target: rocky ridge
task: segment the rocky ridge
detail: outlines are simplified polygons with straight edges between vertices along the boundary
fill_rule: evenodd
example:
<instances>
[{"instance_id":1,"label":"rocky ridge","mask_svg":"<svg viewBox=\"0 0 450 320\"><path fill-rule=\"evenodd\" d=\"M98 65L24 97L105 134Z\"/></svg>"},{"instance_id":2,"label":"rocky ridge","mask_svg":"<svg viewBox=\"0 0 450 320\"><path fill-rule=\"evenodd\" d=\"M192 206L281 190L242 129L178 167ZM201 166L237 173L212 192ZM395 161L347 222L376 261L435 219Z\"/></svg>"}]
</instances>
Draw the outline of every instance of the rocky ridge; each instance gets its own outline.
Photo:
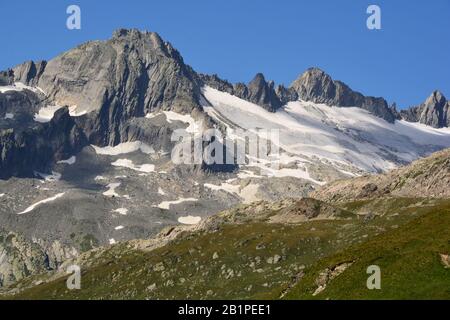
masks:
<instances>
[{"instance_id":1,"label":"rocky ridge","mask_svg":"<svg viewBox=\"0 0 450 320\"><path fill-rule=\"evenodd\" d=\"M450 103L442 93L438 91L434 91L426 100L425 102L418 106L412 107L408 109L399 111L402 118L408 121L413 122L417 122L437 128L450 127Z\"/></svg>"},{"instance_id":2,"label":"rocky ridge","mask_svg":"<svg viewBox=\"0 0 450 320\"><path fill-rule=\"evenodd\" d=\"M442 151L434 153L429 157L418 160L404 167L398 168L384 174L365 176L347 180L341 180L333 182L312 193L311 196L324 201L339 202L343 202L351 200L370 199L387 196L406 197L450 198L450 148Z\"/></svg>"}]
</instances>

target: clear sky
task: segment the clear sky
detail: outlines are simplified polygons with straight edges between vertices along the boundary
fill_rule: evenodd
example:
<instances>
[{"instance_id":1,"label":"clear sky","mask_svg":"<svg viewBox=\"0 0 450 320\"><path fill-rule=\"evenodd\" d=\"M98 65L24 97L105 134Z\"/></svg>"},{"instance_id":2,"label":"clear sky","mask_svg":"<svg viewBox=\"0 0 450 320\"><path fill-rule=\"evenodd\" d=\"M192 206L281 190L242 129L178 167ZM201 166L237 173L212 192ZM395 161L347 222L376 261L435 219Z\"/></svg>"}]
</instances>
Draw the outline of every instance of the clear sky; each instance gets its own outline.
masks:
<instances>
[{"instance_id":1,"label":"clear sky","mask_svg":"<svg viewBox=\"0 0 450 320\"><path fill-rule=\"evenodd\" d=\"M421 103L433 90L438 89L450 97L450 0L370 0L312 0L308 1L294 0L228 0L224 1L210 0L70 0L16 0L10 1L0 0L0 71L27 60L49 59L87 40L108 39L114 30L121 27L135 28L157 32L179 50L187 63L199 72L214 73L232 82L249 82L257 72L263 72L267 78L288 85L308 67L315 66L322 68L334 78L344 81L354 89L367 95L382 96L402 107ZM81 6L82 29L69 31L66 27L66 9L71 3ZM367 15L366 10L371 3L381 7L381 30L368 30L366 26Z\"/></svg>"}]
</instances>

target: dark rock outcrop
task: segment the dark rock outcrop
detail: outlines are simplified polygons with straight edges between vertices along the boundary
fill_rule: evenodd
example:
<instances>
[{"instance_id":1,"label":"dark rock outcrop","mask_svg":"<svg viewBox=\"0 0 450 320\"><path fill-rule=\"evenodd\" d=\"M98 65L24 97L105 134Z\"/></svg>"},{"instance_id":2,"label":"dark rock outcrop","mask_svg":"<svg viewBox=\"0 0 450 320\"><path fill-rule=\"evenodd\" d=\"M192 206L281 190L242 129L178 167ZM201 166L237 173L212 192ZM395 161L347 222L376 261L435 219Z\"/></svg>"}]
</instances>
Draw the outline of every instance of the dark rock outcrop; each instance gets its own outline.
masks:
<instances>
[{"instance_id":1,"label":"dark rock outcrop","mask_svg":"<svg viewBox=\"0 0 450 320\"><path fill-rule=\"evenodd\" d=\"M284 104L275 90L273 81L267 82L262 74L258 73L247 85L243 83L237 83L233 85L228 82L221 79L216 75L199 75L202 83L216 89L233 95L258 105L271 112L274 112Z\"/></svg>"},{"instance_id":2,"label":"dark rock outcrop","mask_svg":"<svg viewBox=\"0 0 450 320\"><path fill-rule=\"evenodd\" d=\"M1 77L3 83L21 82L29 86L38 87L46 94L41 98L39 93L24 90L19 92L0 94L0 116L9 110L28 109L28 121L18 128L2 128L0 122L0 161L1 177L26 175L35 170L41 170L47 162L61 160L59 150L69 150L73 152L88 144L93 144L101 146L118 144L143 135L145 130L137 127L135 119L142 117L147 113L162 110L168 110L191 115L205 126L212 126L211 119L203 112L200 104L201 94L201 79L183 60L179 52L153 32L119 29L109 41L92 41L79 46L47 62L27 62L3 73ZM76 111L88 113L72 119L67 112L63 117L66 121L61 123L54 121L50 124L39 124L32 121L33 114L42 107L51 105L76 106ZM23 91L35 95L37 101L26 101ZM58 138L48 139L49 131L65 135ZM44 136L47 140L47 148L39 142ZM151 135L152 141L144 141L151 144L160 137ZM163 128L159 132L166 135L168 131ZM70 121L71 127L66 126Z\"/></svg>"},{"instance_id":3,"label":"dark rock outcrop","mask_svg":"<svg viewBox=\"0 0 450 320\"><path fill-rule=\"evenodd\" d=\"M35 171L44 171L48 170L50 165L56 161L67 158L81 150L88 142L81 128L70 115L67 108L62 108L56 112L52 120L47 123L37 123L29 127L16 129L13 128L0 130L0 178L5 179L12 176L25 177L33 176Z\"/></svg>"},{"instance_id":4,"label":"dark rock outcrop","mask_svg":"<svg viewBox=\"0 0 450 320\"><path fill-rule=\"evenodd\" d=\"M292 84L290 88L294 89L300 98L307 101L326 104L331 106L346 107L358 107L366 110L377 116L382 118L389 122L395 122L396 115L383 98L367 97L358 92L352 90L343 82L333 80L330 76L323 71L317 68L310 68L296 80Z\"/></svg>"},{"instance_id":5,"label":"dark rock outcrop","mask_svg":"<svg viewBox=\"0 0 450 320\"><path fill-rule=\"evenodd\" d=\"M400 111L400 115L404 120L412 122L418 122L437 128L450 127L450 103L440 91L434 91L427 99L424 103L418 106L412 107L406 110Z\"/></svg>"},{"instance_id":6,"label":"dark rock outcrop","mask_svg":"<svg viewBox=\"0 0 450 320\"><path fill-rule=\"evenodd\" d=\"M271 112L275 111L282 106L282 104L274 89L274 85L273 81L266 82L264 76L259 72L254 78L248 85L248 100L263 107L265 109Z\"/></svg>"},{"instance_id":7,"label":"dark rock outcrop","mask_svg":"<svg viewBox=\"0 0 450 320\"><path fill-rule=\"evenodd\" d=\"M399 117L395 109L388 106L387 102L383 98L367 97L358 92L353 91L345 83L333 80L328 74L317 68L310 68L291 84L289 88L279 85L275 90L273 81L267 82L262 74L258 73L252 81L247 85L240 83L233 85L226 81L222 80L216 75L211 76L205 75L200 75L203 84L210 86L218 90L232 94L238 97L256 104L271 112L274 112L281 107L289 102L301 99L318 103L323 103L330 106L347 107L358 107L364 109L381 118L392 123Z\"/></svg>"},{"instance_id":8,"label":"dark rock outcrop","mask_svg":"<svg viewBox=\"0 0 450 320\"><path fill-rule=\"evenodd\" d=\"M37 63L29 62L14 68L15 81L20 81L29 85L39 86L45 91L50 101L59 105L76 105L79 109L98 113L98 118L94 120L96 128L93 143L101 145L116 144L122 141L122 137L118 134L129 119L157 110L170 110L189 114L195 109L199 109L200 88L196 74L189 66L185 65L181 56L168 42L164 42L157 33L120 29L115 32L112 39L105 41L91 41L67 52L46 63Z\"/></svg>"}]
</instances>

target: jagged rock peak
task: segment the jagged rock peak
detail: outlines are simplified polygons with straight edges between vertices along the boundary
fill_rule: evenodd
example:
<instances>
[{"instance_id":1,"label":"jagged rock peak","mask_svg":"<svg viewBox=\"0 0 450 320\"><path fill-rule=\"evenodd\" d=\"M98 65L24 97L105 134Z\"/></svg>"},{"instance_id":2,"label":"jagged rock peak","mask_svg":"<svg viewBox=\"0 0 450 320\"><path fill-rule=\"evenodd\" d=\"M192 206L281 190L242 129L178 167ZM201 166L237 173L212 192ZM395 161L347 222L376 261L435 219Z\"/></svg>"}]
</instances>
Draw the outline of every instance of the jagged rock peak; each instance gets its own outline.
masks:
<instances>
[{"instance_id":1,"label":"jagged rock peak","mask_svg":"<svg viewBox=\"0 0 450 320\"><path fill-rule=\"evenodd\" d=\"M274 89L274 82L272 81L267 82L264 77L263 73L257 73L253 79L248 85L248 100L252 102L261 106L267 110L273 112L282 106L282 103L276 93Z\"/></svg>"},{"instance_id":2,"label":"jagged rock peak","mask_svg":"<svg viewBox=\"0 0 450 320\"><path fill-rule=\"evenodd\" d=\"M440 91L436 90L425 100L425 102L420 105L412 107L406 110L402 110L400 113L403 119L411 122L418 122L437 128L450 127L450 103Z\"/></svg>"},{"instance_id":3,"label":"jagged rock peak","mask_svg":"<svg viewBox=\"0 0 450 320\"><path fill-rule=\"evenodd\" d=\"M430 104L438 106L443 106L447 101L445 97L439 90L435 90L427 99L425 102L425 104Z\"/></svg>"},{"instance_id":4,"label":"jagged rock peak","mask_svg":"<svg viewBox=\"0 0 450 320\"><path fill-rule=\"evenodd\" d=\"M118 29L113 32L112 38L108 41L115 42L120 42L125 43L126 47L131 47L142 46L146 49L155 50L162 52L166 56L173 58L182 63L183 63L183 59L180 53L168 42L163 40L159 34L155 32L147 31L143 31L136 29Z\"/></svg>"},{"instance_id":5,"label":"jagged rock peak","mask_svg":"<svg viewBox=\"0 0 450 320\"><path fill-rule=\"evenodd\" d=\"M377 116L382 118L389 122L394 122L397 117L396 113L391 109L383 98L365 96L358 92L354 91L344 83L340 81L334 80L329 75L319 68L314 67L308 69L296 80L291 84L290 89L296 91L299 97L303 100L326 104L331 106L346 107L358 107L366 110Z\"/></svg>"},{"instance_id":6,"label":"jagged rock peak","mask_svg":"<svg viewBox=\"0 0 450 320\"><path fill-rule=\"evenodd\" d=\"M257 73L250 83L248 84L253 84L251 83L258 84L262 84L266 83L266 81L264 75L261 73Z\"/></svg>"}]
</instances>

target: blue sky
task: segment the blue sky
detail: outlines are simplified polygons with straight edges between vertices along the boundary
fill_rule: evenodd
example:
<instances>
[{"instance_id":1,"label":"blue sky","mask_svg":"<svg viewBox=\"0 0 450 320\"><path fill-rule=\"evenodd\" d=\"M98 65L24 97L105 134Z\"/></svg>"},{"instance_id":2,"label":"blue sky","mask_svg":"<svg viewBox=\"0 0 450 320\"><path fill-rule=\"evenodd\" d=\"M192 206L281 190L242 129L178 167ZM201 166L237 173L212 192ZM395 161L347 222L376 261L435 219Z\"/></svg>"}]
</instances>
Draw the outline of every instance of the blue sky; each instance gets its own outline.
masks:
<instances>
[{"instance_id":1,"label":"blue sky","mask_svg":"<svg viewBox=\"0 0 450 320\"><path fill-rule=\"evenodd\" d=\"M229 0L225 1L205 0L125 0L68 1L64 0L5 1L1 0L0 7L2 26L0 30L0 71L27 60L49 59L87 40L108 39L114 30L121 27L131 27L157 32L176 47L182 54L186 62L199 72L214 73L233 82L249 82L257 72L263 72L267 78L288 85L308 67L319 66L335 78L345 82L353 88L367 95L382 96L402 107L421 103L434 90L439 88L448 98L450 91L450 0L415 1L317 0L311 1L289 0L266 1L262 0ZM71 4L80 5L82 12L82 30L71 31L66 28L66 7ZM366 10L369 4L379 4L382 14L382 30L368 30L366 26Z\"/></svg>"}]
</instances>

